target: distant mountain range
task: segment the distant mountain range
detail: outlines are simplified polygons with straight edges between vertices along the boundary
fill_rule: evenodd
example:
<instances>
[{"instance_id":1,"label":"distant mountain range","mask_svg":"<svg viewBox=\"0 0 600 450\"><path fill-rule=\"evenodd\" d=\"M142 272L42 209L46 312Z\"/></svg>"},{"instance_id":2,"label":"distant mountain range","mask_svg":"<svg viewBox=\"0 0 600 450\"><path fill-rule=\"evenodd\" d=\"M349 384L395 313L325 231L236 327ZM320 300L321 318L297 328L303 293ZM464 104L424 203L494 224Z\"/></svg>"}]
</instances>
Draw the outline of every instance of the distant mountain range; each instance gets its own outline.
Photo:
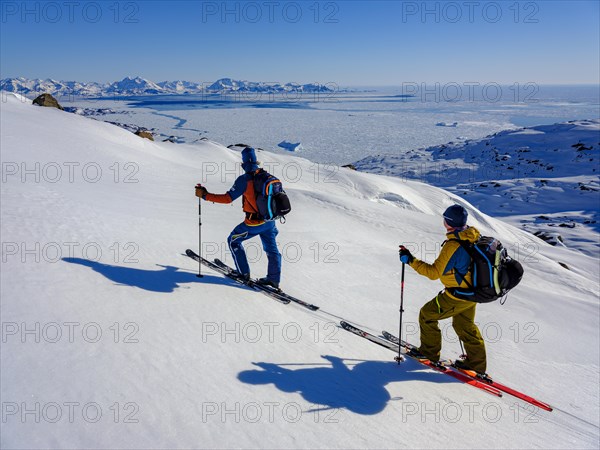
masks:
<instances>
[{"instance_id":1,"label":"distant mountain range","mask_svg":"<svg viewBox=\"0 0 600 450\"><path fill-rule=\"evenodd\" d=\"M50 79L30 79L20 77L16 78L7 78L0 80L0 90L17 93L30 97L45 93L50 93L55 96L85 96L146 95L169 94L235 93L240 92L279 93L306 93L333 92L337 90L331 83L327 85L315 83L304 84L290 83L283 84L234 80L230 78L223 78L211 83L200 83L185 81L165 81L156 83L140 77L127 77L119 81L104 84L95 82L61 81Z\"/></svg>"}]
</instances>

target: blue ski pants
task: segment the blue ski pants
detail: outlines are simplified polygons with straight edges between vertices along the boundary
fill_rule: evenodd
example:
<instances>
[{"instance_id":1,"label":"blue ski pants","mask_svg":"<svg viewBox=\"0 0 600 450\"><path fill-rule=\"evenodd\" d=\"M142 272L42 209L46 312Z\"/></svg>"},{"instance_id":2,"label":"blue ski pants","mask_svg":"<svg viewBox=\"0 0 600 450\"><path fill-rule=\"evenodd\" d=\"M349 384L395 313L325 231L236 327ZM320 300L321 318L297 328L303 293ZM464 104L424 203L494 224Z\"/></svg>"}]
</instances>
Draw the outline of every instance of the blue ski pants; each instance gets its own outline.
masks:
<instances>
[{"instance_id":1,"label":"blue ski pants","mask_svg":"<svg viewBox=\"0 0 600 450\"><path fill-rule=\"evenodd\" d=\"M229 248L233 256L236 267L239 273L246 274L250 274L250 269L245 251L242 242L258 235L262 241L262 245L268 259L268 264L267 279L280 284L281 272L281 255L277 247L276 238L278 234L278 230L274 221L267 221L260 225L250 226L243 222L236 226L229 236L228 241Z\"/></svg>"}]
</instances>

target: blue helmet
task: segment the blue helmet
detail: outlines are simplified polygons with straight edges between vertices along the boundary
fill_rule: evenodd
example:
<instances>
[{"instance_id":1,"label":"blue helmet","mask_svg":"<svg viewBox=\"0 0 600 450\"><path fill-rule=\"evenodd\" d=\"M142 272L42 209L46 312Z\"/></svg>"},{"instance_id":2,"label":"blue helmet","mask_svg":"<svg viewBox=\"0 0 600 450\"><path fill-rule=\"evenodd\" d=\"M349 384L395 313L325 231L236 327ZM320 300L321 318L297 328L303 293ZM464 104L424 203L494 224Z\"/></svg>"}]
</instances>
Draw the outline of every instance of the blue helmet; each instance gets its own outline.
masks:
<instances>
[{"instance_id":1,"label":"blue helmet","mask_svg":"<svg viewBox=\"0 0 600 450\"><path fill-rule=\"evenodd\" d=\"M246 147L242 152L242 167L246 173L251 173L256 171L259 167L258 162L256 156L255 149L251 147Z\"/></svg>"}]
</instances>

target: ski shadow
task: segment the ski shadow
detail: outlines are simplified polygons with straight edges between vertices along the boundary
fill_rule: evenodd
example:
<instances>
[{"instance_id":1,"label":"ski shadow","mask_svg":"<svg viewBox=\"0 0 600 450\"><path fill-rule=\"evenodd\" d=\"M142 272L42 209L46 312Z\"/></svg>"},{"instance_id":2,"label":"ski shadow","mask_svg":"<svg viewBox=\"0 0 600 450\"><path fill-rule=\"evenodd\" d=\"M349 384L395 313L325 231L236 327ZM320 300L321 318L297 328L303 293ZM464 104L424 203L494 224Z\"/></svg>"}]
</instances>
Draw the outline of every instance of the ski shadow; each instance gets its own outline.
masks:
<instances>
[{"instance_id":1,"label":"ski shadow","mask_svg":"<svg viewBox=\"0 0 600 450\"><path fill-rule=\"evenodd\" d=\"M439 383L456 382L451 378L436 372L425 370L423 366L417 362L408 360L399 367L397 363L389 361L362 361L350 367L345 363L343 358L327 355L322 355L330 364L323 367L314 367L314 364L305 364L310 368L290 369L282 366L287 365L261 362L252 363L261 369L243 371L238 374L238 380L244 383L255 385L272 384L283 392L298 393L310 404L323 405L325 409L338 409L343 408L354 413L364 415L372 415L380 413L392 399L386 387L388 383L415 380Z\"/></svg>"},{"instance_id":2,"label":"ski shadow","mask_svg":"<svg viewBox=\"0 0 600 450\"><path fill-rule=\"evenodd\" d=\"M177 288L186 283L205 283L229 285L233 282L222 277L210 275L205 275L201 278L198 278L195 273L180 270L180 268L174 266L156 265L162 268L158 270L147 270L130 267L112 265L81 258L66 257L61 259L68 263L81 265L87 267L100 274L119 285L134 287L149 291L163 293L172 293Z\"/></svg>"}]
</instances>

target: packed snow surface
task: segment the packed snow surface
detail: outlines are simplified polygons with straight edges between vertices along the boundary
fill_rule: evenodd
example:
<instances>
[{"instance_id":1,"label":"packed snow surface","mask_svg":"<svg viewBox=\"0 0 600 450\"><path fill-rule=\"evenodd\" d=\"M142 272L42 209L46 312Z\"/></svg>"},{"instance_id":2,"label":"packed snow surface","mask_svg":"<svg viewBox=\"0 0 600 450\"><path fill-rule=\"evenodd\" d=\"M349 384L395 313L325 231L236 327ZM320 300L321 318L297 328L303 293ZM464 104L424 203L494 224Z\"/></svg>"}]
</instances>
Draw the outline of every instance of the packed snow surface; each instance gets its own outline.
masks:
<instances>
[{"instance_id":1,"label":"packed snow surface","mask_svg":"<svg viewBox=\"0 0 600 450\"><path fill-rule=\"evenodd\" d=\"M458 448L598 448L599 392L598 259L545 241L485 214L448 191L415 181L324 166L290 155L260 152L260 161L283 181L294 209L280 229L279 243L284 255L282 288L322 308L317 312L275 302L203 268L204 278L197 278L198 264L181 254L187 248L198 249L198 202L192 187L200 181L212 192L226 192L239 172L240 152L207 140L194 145L150 142L116 126L50 108L35 107L10 93L0 106L3 177L1 200L2 230L1 310L2 316L1 388L3 415L1 441L2 448ZM496 398L410 361L397 365L393 353L337 328L340 316L378 335L382 330L397 331L400 269L397 244L411 245L416 255L432 262L444 237L440 213L456 201L469 209L471 225L499 238L525 266L525 278L505 302L479 306L477 319L488 344L488 372L497 379L553 405L554 412L538 411L510 397ZM240 202L230 206L202 203L202 254L233 263L224 240L242 217ZM417 319L420 306L439 292L440 284L406 270L404 337L418 344ZM256 242L247 246L254 276L264 276L267 260ZM461 351L449 323L444 323L444 356L457 357Z\"/></svg>"}]
</instances>

